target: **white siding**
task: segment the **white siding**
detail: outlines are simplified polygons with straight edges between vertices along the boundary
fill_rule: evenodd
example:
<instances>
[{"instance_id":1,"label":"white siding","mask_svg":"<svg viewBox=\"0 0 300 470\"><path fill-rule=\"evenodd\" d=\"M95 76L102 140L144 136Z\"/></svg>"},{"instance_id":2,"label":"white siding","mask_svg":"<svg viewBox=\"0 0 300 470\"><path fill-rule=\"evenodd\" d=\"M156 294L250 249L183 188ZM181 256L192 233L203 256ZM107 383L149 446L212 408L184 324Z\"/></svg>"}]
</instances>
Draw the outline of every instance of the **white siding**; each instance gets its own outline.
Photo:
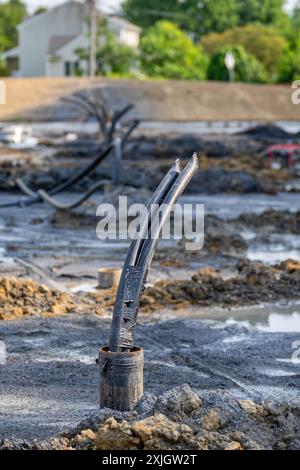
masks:
<instances>
[{"instance_id":1,"label":"white siding","mask_svg":"<svg viewBox=\"0 0 300 470\"><path fill-rule=\"evenodd\" d=\"M27 77L34 76L42 76L46 75L46 59L50 37L62 35L79 35L82 31L83 24L82 21L82 5L74 2L69 2L46 13L40 15L20 25L19 32L20 56L20 70L21 76Z\"/></svg>"},{"instance_id":2,"label":"white siding","mask_svg":"<svg viewBox=\"0 0 300 470\"><path fill-rule=\"evenodd\" d=\"M64 75L64 64L62 60L52 61L53 60L50 60L46 61L46 76L51 77L63 77Z\"/></svg>"},{"instance_id":3,"label":"white siding","mask_svg":"<svg viewBox=\"0 0 300 470\"><path fill-rule=\"evenodd\" d=\"M89 47L88 42L88 26L87 21L88 15L87 4L79 3L75 0L71 0L46 12L31 18L20 24L18 28L19 34L19 47L13 50L7 52L7 58L12 54L19 58L19 68L18 75L22 77L47 76L65 76L65 62L73 64L79 61L75 50L80 47ZM108 17L108 27L116 36L120 42L127 45L135 48L139 46L140 29L126 21L113 17ZM53 51L53 55L57 58L49 57L49 49L50 41L56 37L73 37L75 38L57 51ZM84 64L84 68L87 72L87 64Z\"/></svg>"},{"instance_id":4,"label":"white siding","mask_svg":"<svg viewBox=\"0 0 300 470\"><path fill-rule=\"evenodd\" d=\"M119 38L120 42L134 48L138 48L139 44L139 34L133 31L123 29L123 30L120 31Z\"/></svg>"}]
</instances>

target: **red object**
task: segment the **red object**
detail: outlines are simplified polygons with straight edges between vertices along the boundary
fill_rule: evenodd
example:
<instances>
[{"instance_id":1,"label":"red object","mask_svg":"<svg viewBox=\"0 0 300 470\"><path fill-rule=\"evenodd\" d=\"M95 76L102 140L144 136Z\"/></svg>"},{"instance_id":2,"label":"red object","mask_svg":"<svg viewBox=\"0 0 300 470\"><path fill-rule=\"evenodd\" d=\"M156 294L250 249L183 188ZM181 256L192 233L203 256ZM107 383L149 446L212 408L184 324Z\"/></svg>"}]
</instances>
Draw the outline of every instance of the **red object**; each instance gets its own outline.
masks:
<instances>
[{"instance_id":1,"label":"red object","mask_svg":"<svg viewBox=\"0 0 300 470\"><path fill-rule=\"evenodd\" d=\"M283 157L285 153L286 154L287 154L288 161L288 165L289 167L293 165L293 157L295 153L299 152L300 155L300 144L275 144L277 145L273 145L268 148L268 153L270 161L272 161L274 156L274 152L280 152Z\"/></svg>"}]
</instances>

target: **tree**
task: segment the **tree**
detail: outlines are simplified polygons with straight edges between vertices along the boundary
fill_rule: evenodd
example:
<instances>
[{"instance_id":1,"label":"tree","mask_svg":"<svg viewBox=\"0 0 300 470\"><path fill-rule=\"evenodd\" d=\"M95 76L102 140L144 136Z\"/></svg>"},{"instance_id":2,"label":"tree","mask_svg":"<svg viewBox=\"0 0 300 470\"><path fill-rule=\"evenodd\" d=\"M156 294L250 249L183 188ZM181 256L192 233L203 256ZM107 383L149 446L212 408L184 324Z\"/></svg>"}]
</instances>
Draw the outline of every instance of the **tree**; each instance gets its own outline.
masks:
<instances>
[{"instance_id":1,"label":"tree","mask_svg":"<svg viewBox=\"0 0 300 470\"><path fill-rule=\"evenodd\" d=\"M210 55L214 54L218 50L225 45L234 45L243 46L246 51L254 56L262 63L263 63L271 78L275 76L277 72L278 65L282 59L283 55L288 48L288 41L282 36L273 27L252 24L245 26L234 28L223 33L213 33L204 37L201 43L203 45L204 51Z\"/></svg>"},{"instance_id":2,"label":"tree","mask_svg":"<svg viewBox=\"0 0 300 470\"><path fill-rule=\"evenodd\" d=\"M292 18L293 36L294 40L294 44L297 44L300 40L300 2L299 0L293 12Z\"/></svg>"},{"instance_id":3,"label":"tree","mask_svg":"<svg viewBox=\"0 0 300 470\"><path fill-rule=\"evenodd\" d=\"M128 46L121 44L116 37L113 32L110 31L107 26L107 22L104 18L99 21L97 52L97 74L102 75L117 74L124 75L130 72L135 67L138 60L138 55L136 50ZM88 61L89 59L89 50L85 49L78 49L76 52L81 60Z\"/></svg>"},{"instance_id":4,"label":"tree","mask_svg":"<svg viewBox=\"0 0 300 470\"><path fill-rule=\"evenodd\" d=\"M0 53L17 45L18 40L18 36L16 26L22 21L26 14L26 7L24 3L20 0L9 0L4 3L0 5Z\"/></svg>"},{"instance_id":5,"label":"tree","mask_svg":"<svg viewBox=\"0 0 300 470\"><path fill-rule=\"evenodd\" d=\"M287 33L289 32L290 23L290 19L283 7L285 0L176 0L124 0L123 9L126 17L130 20L144 28L150 27L157 21L161 19L165 19L173 22L186 31L194 33L197 39L211 32L222 32L233 27L253 23L272 25Z\"/></svg>"},{"instance_id":6,"label":"tree","mask_svg":"<svg viewBox=\"0 0 300 470\"><path fill-rule=\"evenodd\" d=\"M0 57L0 77L7 77L9 75L9 71L8 69L1 59Z\"/></svg>"},{"instance_id":7,"label":"tree","mask_svg":"<svg viewBox=\"0 0 300 470\"><path fill-rule=\"evenodd\" d=\"M162 0L126 0L123 4L123 11L128 19L144 28L152 26L158 21L163 19L171 21L176 24L185 31L194 33L195 37L199 37L211 31L223 31L234 26L238 23L237 6L237 0Z\"/></svg>"},{"instance_id":8,"label":"tree","mask_svg":"<svg viewBox=\"0 0 300 470\"><path fill-rule=\"evenodd\" d=\"M299 59L300 55L300 43L297 48L291 49L287 49L280 62L278 66L278 74L277 81L280 83L290 83L295 80L300 78L300 63Z\"/></svg>"},{"instance_id":9,"label":"tree","mask_svg":"<svg viewBox=\"0 0 300 470\"><path fill-rule=\"evenodd\" d=\"M264 66L252 55L246 52L246 50L241 46L225 46L219 50L212 56L207 75L208 79L212 80L229 81L229 76L228 71L225 65L225 56L227 52L231 52L234 56L235 60L235 80L242 82L264 83L267 79L267 75Z\"/></svg>"},{"instance_id":10,"label":"tree","mask_svg":"<svg viewBox=\"0 0 300 470\"><path fill-rule=\"evenodd\" d=\"M33 14L35 16L39 15L40 14L45 13L47 10L47 8L42 6L40 6L36 8Z\"/></svg>"},{"instance_id":11,"label":"tree","mask_svg":"<svg viewBox=\"0 0 300 470\"><path fill-rule=\"evenodd\" d=\"M274 25L282 21L282 18L287 16L283 8L285 0L237 0L238 8L239 24L242 25L256 22L264 24L272 24Z\"/></svg>"},{"instance_id":12,"label":"tree","mask_svg":"<svg viewBox=\"0 0 300 470\"><path fill-rule=\"evenodd\" d=\"M200 47L196 46L189 37L174 24L167 21L163 20L158 22L152 27L148 31L141 40L141 62L143 71L149 76L160 77L175 79L196 79L200 80L205 78L207 65L207 61Z\"/></svg>"}]
</instances>

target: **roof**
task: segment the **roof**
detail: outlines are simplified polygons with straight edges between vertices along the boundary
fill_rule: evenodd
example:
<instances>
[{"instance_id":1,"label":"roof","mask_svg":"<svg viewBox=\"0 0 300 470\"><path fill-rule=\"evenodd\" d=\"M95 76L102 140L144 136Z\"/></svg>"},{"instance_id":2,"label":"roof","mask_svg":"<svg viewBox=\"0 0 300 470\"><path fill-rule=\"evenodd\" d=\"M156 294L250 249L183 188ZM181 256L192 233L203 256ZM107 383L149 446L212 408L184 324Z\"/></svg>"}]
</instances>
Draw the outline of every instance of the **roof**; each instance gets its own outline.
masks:
<instances>
[{"instance_id":1,"label":"roof","mask_svg":"<svg viewBox=\"0 0 300 470\"><path fill-rule=\"evenodd\" d=\"M67 44L71 42L76 36L72 35L74 36L52 36L50 39L48 49L48 53L51 55L53 55L59 50Z\"/></svg>"},{"instance_id":2,"label":"roof","mask_svg":"<svg viewBox=\"0 0 300 470\"><path fill-rule=\"evenodd\" d=\"M28 26L27 25L32 22L36 21L43 17L47 16L48 14L54 10L56 10L68 4L76 4L80 6L83 6L83 4L75 0L69 0L64 2L63 0L61 2L61 3L53 7L54 8L46 9L44 12L25 17L24 20L16 27L19 28L23 26L24 25Z\"/></svg>"},{"instance_id":3,"label":"roof","mask_svg":"<svg viewBox=\"0 0 300 470\"><path fill-rule=\"evenodd\" d=\"M86 3L82 3L81 1L75 0L71 0L65 1L61 0L61 3L52 8L50 8L44 12L39 14L30 16L24 19L17 27L18 29L25 25L26 26L32 22L37 21L41 18L46 16L54 10L57 10L63 6L65 6L68 4L74 4L80 6L84 11L87 7ZM107 19L120 26L137 32L141 32L141 28L125 19L114 15L111 15L100 10L99 11L100 15L106 17Z\"/></svg>"},{"instance_id":4,"label":"roof","mask_svg":"<svg viewBox=\"0 0 300 470\"><path fill-rule=\"evenodd\" d=\"M18 57L20 54L20 48L18 47L14 47L16 48L10 49L8 50L1 54L1 55L4 59Z\"/></svg>"},{"instance_id":5,"label":"roof","mask_svg":"<svg viewBox=\"0 0 300 470\"><path fill-rule=\"evenodd\" d=\"M127 29L131 29L132 31L141 32L142 29L136 25L130 22L124 18L118 16L112 15L107 15L107 17L108 21L112 22L119 26Z\"/></svg>"}]
</instances>

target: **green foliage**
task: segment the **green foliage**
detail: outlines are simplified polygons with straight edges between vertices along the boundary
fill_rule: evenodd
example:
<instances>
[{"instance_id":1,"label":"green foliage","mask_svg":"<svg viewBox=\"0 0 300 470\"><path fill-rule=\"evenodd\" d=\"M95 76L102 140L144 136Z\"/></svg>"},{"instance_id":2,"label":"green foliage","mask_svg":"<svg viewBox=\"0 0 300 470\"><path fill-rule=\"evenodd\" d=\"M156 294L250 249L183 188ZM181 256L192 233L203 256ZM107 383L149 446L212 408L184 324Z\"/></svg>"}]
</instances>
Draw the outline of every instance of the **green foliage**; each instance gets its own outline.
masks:
<instances>
[{"instance_id":1,"label":"green foliage","mask_svg":"<svg viewBox=\"0 0 300 470\"><path fill-rule=\"evenodd\" d=\"M265 24L272 24L274 25L278 23L280 24L283 20L287 16L283 9L283 6L285 2L284 0L237 0L238 8L239 24L242 25L255 22Z\"/></svg>"},{"instance_id":2,"label":"green foliage","mask_svg":"<svg viewBox=\"0 0 300 470\"><path fill-rule=\"evenodd\" d=\"M292 22L295 29L299 30L300 28L300 2L298 2L293 12L292 18Z\"/></svg>"},{"instance_id":3,"label":"green foliage","mask_svg":"<svg viewBox=\"0 0 300 470\"><path fill-rule=\"evenodd\" d=\"M136 66L138 59L138 54L136 50L128 46L121 44L113 33L108 29L106 21L102 19L99 23L98 34L97 61L97 73L100 75L126 75ZM79 49L77 52L81 60L89 60L89 50Z\"/></svg>"},{"instance_id":4,"label":"green foliage","mask_svg":"<svg viewBox=\"0 0 300 470\"><path fill-rule=\"evenodd\" d=\"M175 23L184 30L194 33L195 37L199 37L211 31L223 31L234 26L238 23L237 8L236 0L201 0L186 0L182 1L178 0L126 0L123 4L123 11L128 19L144 28L152 26L159 20L166 19Z\"/></svg>"},{"instance_id":5,"label":"green foliage","mask_svg":"<svg viewBox=\"0 0 300 470\"><path fill-rule=\"evenodd\" d=\"M5 77L9 75L9 71L5 64L3 63L1 59L0 60L0 77Z\"/></svg>"},{"instance_id":6,"label":"green foliage","mask_svg":"<svg viewBox=\"0 0 300 470\"><path fill-rule=\"evenodd\" d=\"M47 8L40 6L41 7L37 7L33 14L35 15L33 16L36 16L40 14L45 13L47 10Z\"/></svg>"},{"instance_id":7,"label":"green foliage","mask_svg":"<svg viewBox=\"0 0 300 470\"><path fill-rule=\"evenodd\" d=\"M234 56L235 60L235 80L241 82L265 83L267 79L267 75L264 66L252 55L246 52L246 50L241 46L225 46L219 50L212 56L207 75L208 79L215 80L228 81L229 79L228 71L225 65L225 56L227 52L231 52Z\"/></svg>"},{"instance_id":8,"label":"green foliage","mask_svg":"<svg viewBox=\"0 0 300 470\"><path fill-rule=\"evenodd\" d=\"M189 32L193 32L198 38L211 32L221 32L239 25L243 25L251 23L257 23L273 25L287 32L290 25L290 20L286 12L283 10L284 0L177 0L125 0L123 4L123 10L127 18L137 24L145 28L152 26L157 20L166 19L175 23L183 29Z\"/></svg>"},{"instance_id":9,"label":"green foliage","mask_svg":"<svg viewBox=\"0 0 300 470\"><path fill-rule=\"evenodd\" d=\"M149 29L142 39L141 44L141 62L143 71L149 76L154 77L161 77L175 79L204 79L206 74L207 62L200 47L196 46L189 37L174 24L167 21L161 20Z\"/></svg>"},{"instance_id":10,"label":"green foliage","mask_svg":"<svg viewBox=\"0 0 300 470\"><path fill-rule=\"evenodd\" d=\"M4 3L0 3L0 52L11 48L17 46L18 38L16 26L22 21L26 14L26 7L24 3L20 0L9 0Z\"/></svg>"},{"instance_id":11,"label":"green foliage","mask_svg":"<svg viewBox=\"0 0 300 470\"><path fill-rule=\"evenodd\" d=\"M280 62L278 66L278 76L277 81L281 83L290 83L297 79L300 79L300 59L299 61L300 53L300 43L296 49L287 49Z\"/></svg>"},{"instance_id":12,"label":"green foliage","mask_svg":"<svg viewBox=\"0 0 300 470\"><path fill-rule=\"evenodd\" d=\"M276 74L277 68L284 54L288 47L288 43L286 39L279 34L274 28L255 24L250 24L245 26L232 29L222 33L213 33L203 38L202 43L205 52L212 55L224 45L235 45L242 46L248 53L253 55L264 65L270 76L272 79Z\"/></svg>"}]
</instances>

